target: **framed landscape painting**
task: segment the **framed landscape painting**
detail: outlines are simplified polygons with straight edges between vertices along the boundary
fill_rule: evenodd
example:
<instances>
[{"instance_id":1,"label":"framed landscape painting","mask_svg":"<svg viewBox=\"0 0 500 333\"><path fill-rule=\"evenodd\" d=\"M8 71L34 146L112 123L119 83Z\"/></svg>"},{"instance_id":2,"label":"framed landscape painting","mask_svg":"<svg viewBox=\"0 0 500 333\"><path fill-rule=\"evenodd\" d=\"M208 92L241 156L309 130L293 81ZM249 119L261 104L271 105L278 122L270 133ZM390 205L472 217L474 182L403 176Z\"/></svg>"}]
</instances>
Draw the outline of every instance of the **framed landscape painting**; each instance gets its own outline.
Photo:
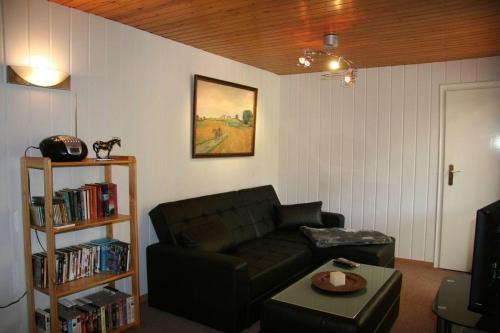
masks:
<instances>
[{"instance_id":1,"label":"framed landscape painting","mask_svg":"<svg viewBox=\"0 0 500 333\"><path fill-rule=\"evenodd\" d=\"M210 157L249 156L254 156L255 138L257 94L257 88L242 85L198 75L194 76L193 125L192 152L193 158Z\"/></svg>"}]
</instances>

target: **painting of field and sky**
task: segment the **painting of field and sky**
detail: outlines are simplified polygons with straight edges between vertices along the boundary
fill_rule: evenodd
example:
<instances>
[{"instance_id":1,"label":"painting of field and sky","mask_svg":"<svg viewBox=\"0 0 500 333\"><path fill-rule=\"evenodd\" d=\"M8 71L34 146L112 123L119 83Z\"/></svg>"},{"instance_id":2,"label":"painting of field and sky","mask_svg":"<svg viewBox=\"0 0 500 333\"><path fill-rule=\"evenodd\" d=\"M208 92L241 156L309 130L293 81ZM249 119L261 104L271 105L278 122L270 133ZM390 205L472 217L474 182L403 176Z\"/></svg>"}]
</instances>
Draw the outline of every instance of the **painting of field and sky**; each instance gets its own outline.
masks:
<instances>
[{"instance_id":1,"label":"painting of field and sky","mask_svg":"<svg viewBox=\"0 0 500 333\"><path fill-rule=\"evenodd\" d=\"M216 79L195 75L194 90L193 135L193 157L217 157L240 156L254 156L255 129L257 94L257 88L250 87Z\"/></svg>"}]
</instances>

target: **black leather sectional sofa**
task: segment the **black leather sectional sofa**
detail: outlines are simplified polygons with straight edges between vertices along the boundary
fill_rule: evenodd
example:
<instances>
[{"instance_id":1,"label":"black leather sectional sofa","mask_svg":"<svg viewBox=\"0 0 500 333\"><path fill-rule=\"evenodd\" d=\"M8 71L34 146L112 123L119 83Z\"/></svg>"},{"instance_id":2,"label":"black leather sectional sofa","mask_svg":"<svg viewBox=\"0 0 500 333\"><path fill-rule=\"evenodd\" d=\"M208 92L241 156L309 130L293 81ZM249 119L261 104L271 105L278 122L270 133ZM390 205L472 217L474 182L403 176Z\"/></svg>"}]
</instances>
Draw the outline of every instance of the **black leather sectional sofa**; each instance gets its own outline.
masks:
<instances>
[{"instance_id":1,"label":"black leather sectional sofa","mask_svg":"<svg viewBox=\"0 0 500 333\"><path fill-rule=\"evenodd\" d=\"M394 243L385 245L349 246L320 249L313 247L308 239L297 229L279 229L276 208L281 203L271 185L252 188L160 204L149 213L160 243L147 246L148 300L150 305L226 332L237 332L258 320L261 302L314 268L332 258L341 256L364 263L389 267L394 266ZM322 222L325 227L344 227L344 217L340 214L321 212Z\"/></svg>"}]
</instances>

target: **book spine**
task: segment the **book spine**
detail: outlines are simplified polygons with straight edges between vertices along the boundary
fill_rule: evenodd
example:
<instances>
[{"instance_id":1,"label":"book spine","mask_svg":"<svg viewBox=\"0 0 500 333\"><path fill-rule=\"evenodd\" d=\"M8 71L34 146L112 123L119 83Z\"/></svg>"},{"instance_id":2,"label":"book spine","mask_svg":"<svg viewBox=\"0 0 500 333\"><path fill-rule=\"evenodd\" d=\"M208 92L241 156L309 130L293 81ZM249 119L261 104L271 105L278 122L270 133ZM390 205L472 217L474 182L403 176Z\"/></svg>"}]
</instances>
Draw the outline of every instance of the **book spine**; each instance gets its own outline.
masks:
<instances>
[{"instance_id":1,"label":"book spine","mask_svg":"<svg viewBox=\"0 0 500 333\"><path fill-rule=\"evenodd\" d=\"M103 202L102 193L102 189L101 185L97 184L96 183L97 199L98 207L97 205L98 216L99 218L103 218L104 217L103 210Z\"/></svg>"},{"instance_id":2,"label":"book spine","mask_svg":"<svg viewBox=\"0 0 500 333\"><path fill-rule=\"evenodd\" d=\"M97 188L96 186L92 186L93 200L93 209L94 219L97 220L99 216L98 215L98 203L97 192Z\"/></svg>"},{"instance_id":3,"label":"book spine","mask_svg":"<svg viewBox=\"0 0 500 333\"><path fill-rule=\"evenodd\" d=\"M119 214L118 209L117 187L115 183L108 183L109 193L109 214L111 215L115 215Z\"/></svg>"},{"instance_id":4,"label":"book spine","mask_svg":"<svg viewBox=\"0 0 500 333\"><path fill-rule=\"evenodd\" d=\"M70 221L74 221L73 217L71 213L70 198L68 191L64 191L63 193L62 191L62 197L63 197L66 210L66 211L68 215L68 220Z\"/></svg>"},{"instance_id":5,"label":"book spine","mask_svg":"<svg viewBox=\"0 0 500 333\"><path fill-rule=\"evenodd\" d=\"M71 198L72 204L72 213L74 217L74 221L79 221L80 219L80 217L78 213L78 202L77 191L73 190L70 191L72 192L69 192Z\"/></svg>"},{"instance_id":6,"label":"book spine","mask_svg":"<svg viewBox=\"0 0 500 333\"><path fill-rule=\"evenodd\" d=\"M107 332L107 328L106 321L107 323L106 316L106 310L104 306L101 306L100 310L101 314L101 331L102 333L106 333Z\"/></svg>"},{"instance_id":7,"label":"book spine","mask_svg":"<svg viewBox=\"0 0 500 333\"><path fill-rule=\"evenodd\" d=\"M129 304L130 310L128 318L129 318L129 323L131 323L135 322L135 307L134 303L135 301L134 296L131 296L127 299L129 300Z\"/></svg>"},{"instance_id":8,"label":"book spine","mask_svg":"<svg viewBox=\"0 0 500 333\"><path fill-rule=\"evenodd\" d=\"M85 210L86 218L87 220L91 220L90 211L90 205L89 194L89 190L86 188L83 189L85 200Z\"/></svg>"},{"instance_id":9,"label":"book spine","mask_svg":"<svg viewBox=\"0 0 500 333\"><path fill-rule=\"evenodd\" d=\"M103 211L103 217L108 217L110 216L109 207L109 187L107 183L102 183L101 186L102 191Z\"/></svg>"}]
</instances>

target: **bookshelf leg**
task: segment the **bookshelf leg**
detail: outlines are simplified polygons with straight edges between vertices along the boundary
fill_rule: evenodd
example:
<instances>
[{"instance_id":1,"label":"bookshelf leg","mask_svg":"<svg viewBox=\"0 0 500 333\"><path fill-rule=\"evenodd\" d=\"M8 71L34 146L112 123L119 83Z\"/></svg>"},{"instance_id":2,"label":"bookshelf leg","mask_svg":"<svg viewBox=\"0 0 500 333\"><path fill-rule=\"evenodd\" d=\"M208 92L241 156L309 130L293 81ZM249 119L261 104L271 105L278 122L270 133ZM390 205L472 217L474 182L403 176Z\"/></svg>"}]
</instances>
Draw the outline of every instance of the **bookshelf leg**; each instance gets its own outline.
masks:
<instances>
[{"instance_id":1,"label":"bookshelf leg","mask_svg":"<svg viewBox=\"0 0 500 333\"><path fill-rule=\"evenodd\" d=\"M30 333L35 333L36 326L35 322L34 287L33 282L33 278L31 258L32 249L31 244L30 212L29 209L30 196L29 181L29 169L27 168L25 160L21 160L21 176L23 207L22 213L23 215L23 235L25 258L26 287L27 293L28 327Z\"/></svg>"},{"instance_id":2,"label":"bookshelf leg","mask_svg":"<svg viewBox=\"0 0 500 333\"><path fill-rule=\"evenodd\" d=\"M110 183L112 182L112 167L111 165L107 165L104 167L105 175L105 182ZM106 237L109 238L113 238L114 236L113 229L113 225L111 224L106 226ZM115 282L113 281L108 284L110 287L115 288Z\"/></svg>"},{"instance_id":3,"label":"bookshelf leg","mask_svg":"<svg viewBox=\"0 0 500 333\"><path fill-rule=\"evenodd\" d=\"M136 162L134 157L132 162L129 166L129 205L131 221L130 222L130 241L131 245L132 267L134 273L132 277L132 293L134 297L135 309L135 320L137 325L140 325L140 289L139 278L138 255L138 231L137 218L136 177Z\"/></svg>"}]
</instances>

